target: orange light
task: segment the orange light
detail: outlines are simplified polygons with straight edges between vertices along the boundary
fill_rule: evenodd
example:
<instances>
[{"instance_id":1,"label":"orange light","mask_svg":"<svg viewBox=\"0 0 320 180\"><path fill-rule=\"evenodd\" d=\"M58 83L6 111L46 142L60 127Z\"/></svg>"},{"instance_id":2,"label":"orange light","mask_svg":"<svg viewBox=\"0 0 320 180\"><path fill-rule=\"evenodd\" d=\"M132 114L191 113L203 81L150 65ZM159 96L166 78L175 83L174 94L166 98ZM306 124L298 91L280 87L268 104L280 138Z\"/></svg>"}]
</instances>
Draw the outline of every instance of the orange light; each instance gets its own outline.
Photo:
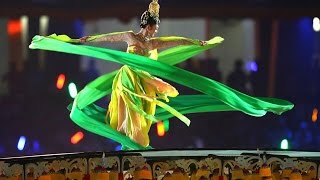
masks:
<instances>
[{"instance_id":1,"label":"orange light","mask_svg":"<svg viewBox=\"0 0 320 180\"><path fill-rule=\"evenodd\" d=\"M165 133L164 123L161 121L157 123L157 132L158 136L162 137L163 135L164 137Z\"/></svg>"},{"instance_id":2,"label":"orange light","mask_svg":"<svg viewBox=\"0 0 320 180\"><path fill-rule=\"evenodd\" d=\"M318 118L318 109L316 108L313 109L312 118L312 122L316 122Z\"/></svg>"},{"instance_id":3,"label":"orange light","mask_svg":"<svg viewBox=\"0 0 320 180\"><path fill-rule=\"evenodd\" d=\"M80 131L76 133L71 137L71 142L72 144L76 144L82 140L84 136L84 134Z\"/></svg>"},{"instance_id":4,"label":"orange light","mask_svg":"<svg viewBox=\"0 0 320 180\"><path fill-rule=\"evenodd\" d=\"M65 75L64 74L60 74L58 77L56 84L57 89L62 89L64 85L65 81Z\"/></svg>"},{"instance_id":5,"label":"orange light","mask_svg":"<svg viewBox=\"0 0 320 180\"><path fill-rule=\"evenodd\" d=\"M22 28L20 20L10 20L7 25L7 31L9 35L14 35L20 33L21 33Z\"/></svg>"}]
</instances>

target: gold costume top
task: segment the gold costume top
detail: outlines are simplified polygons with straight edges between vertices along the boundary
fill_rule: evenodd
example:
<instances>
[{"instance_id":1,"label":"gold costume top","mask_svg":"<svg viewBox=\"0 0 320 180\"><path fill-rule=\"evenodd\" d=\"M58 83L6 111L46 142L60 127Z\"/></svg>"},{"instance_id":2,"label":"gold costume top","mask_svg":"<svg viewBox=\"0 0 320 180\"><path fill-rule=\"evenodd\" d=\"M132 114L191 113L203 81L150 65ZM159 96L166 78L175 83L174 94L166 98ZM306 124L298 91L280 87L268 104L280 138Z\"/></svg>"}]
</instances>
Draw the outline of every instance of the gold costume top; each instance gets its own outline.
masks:
<instances>
[{"instance_id":1,"label":"gold costume top","mask_svg":"<svg viewBox=\"0 0 320 180\"><path fill-rule=\"evenodd\" d=\"M150 50L146 48L140 48L140 47L137 49L143 50L139 53L136 53L138 52L134 49L137 48L135 45L130 45L129 47L128 45L127 52L127 53L136 54L137 54L148 57L151 59L156 60L158 59L158 53L157 49L151 50Z\"/></svg>"}]
</instances>

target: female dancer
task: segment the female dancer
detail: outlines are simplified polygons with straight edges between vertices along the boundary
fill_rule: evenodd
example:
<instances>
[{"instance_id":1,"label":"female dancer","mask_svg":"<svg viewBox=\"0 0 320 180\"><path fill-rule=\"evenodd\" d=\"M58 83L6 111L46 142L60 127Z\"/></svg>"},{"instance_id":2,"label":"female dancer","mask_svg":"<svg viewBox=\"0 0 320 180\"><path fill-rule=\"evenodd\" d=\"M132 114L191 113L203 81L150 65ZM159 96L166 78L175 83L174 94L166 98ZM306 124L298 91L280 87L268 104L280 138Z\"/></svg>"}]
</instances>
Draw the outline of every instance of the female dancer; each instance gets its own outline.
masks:
<instances>
[{"instance_id":1,"label":"female dancer","mask_svg":"<svg viewBox=\"0 0 320 180\"><path fill-rule=\"evenodd\" d=\"M109 106L109 110L106 116L110 116L110 124L112 128L116 129L120 132L125 134L136 142L146 147L149 145L149 138L148 133L152 122L131 107L130 104L134 103L140 110L148 114L153 115L155 114L156 104L148 99L161 98L165 100L167 96L171 97L175 97L178 95L178 91L169 84L153 76L146 72L140 71L129 66L126 65L121 68L113 82L113 89ZM184 39L165 41L158 39L152 39L158 31L160 21L159 18L159 4L154 0L149 6L149 10L144 12L141 17L141 21L140 25L141 29L137 34L131 31L102 36L94 39L89 36L86 36L80 39L80 42L92 42L107 41L112 42L125 41L128 45L127 53L130 53L148 57L155 60L157 59L157 49L167 48L173 46L198 44L205 45L205 41L194 42Z\"/></svg>"}]
</instances>

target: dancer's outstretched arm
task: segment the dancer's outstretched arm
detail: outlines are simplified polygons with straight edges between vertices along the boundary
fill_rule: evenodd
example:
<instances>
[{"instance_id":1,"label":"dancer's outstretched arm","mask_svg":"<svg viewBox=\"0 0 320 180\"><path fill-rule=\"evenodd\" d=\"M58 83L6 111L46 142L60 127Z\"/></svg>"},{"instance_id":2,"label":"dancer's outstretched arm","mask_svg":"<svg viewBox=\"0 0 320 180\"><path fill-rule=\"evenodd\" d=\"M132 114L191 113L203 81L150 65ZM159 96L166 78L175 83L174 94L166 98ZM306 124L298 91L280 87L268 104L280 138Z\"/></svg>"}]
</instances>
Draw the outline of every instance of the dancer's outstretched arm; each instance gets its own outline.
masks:
<instances>
[{"instance_id":1,"label":"dancer's outstretched arm","mask_svg":"<svg viewBox=\"0 0 320 180\"><path fill-rule=\"evenodd\" d=\"M99 42L104 41L113 42L117 42L121 41L128 42L130 39L133 33L132 31L127 31L123 32L117 32L106 34L104 34L96 36L85 36L81 38L80 37L80 42L84 43L85 42Z\"/></svg>"},{"instance_id":2,"label":"dancer's outstretched arm","mask_svg":"<svg viewBox=\"0 0 320 180\"><path fill-rule=\"evenodd\" d=\"M150 39L149 44L152 50L153 49L159 49L171 47L175 46L186 45L200 45L202 46L207 44L206 41L197 40L193 39L190 39L182 37L162 37L158 38L154 38Z\"/></svg>"}]
</instances>

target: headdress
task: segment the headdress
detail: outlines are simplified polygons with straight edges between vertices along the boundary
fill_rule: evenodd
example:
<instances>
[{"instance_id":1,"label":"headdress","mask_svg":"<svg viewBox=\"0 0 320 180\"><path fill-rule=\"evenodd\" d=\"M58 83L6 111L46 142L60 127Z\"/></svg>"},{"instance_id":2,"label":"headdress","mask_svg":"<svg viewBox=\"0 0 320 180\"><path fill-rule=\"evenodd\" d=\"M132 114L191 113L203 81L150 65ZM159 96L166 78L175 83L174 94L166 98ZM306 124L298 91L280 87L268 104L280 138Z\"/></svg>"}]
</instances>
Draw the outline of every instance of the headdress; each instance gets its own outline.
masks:
<instances>
[{"instance_id":1,"label":"headdress","mask_svg":"<svg viewBox=\"0 0 320 180\"><path fill-rule=\"evenodd\" d=\"M158 0L152 0L152 1L149 5L149 10L148 10L150 13L152 17L158 17L159 19L159 15L160 5L158 4Z\"/></svg>"},{"instance_id":2,"label":"headdress","mask_svg":"<svg viewBox=\"0 0 320 180\"><path fill-rule=\"evenodd\" d=\"M140 25L144 26L148 24L148 19L150 18L154 19L158 24L160 22L159 17L159 13L160 5L158 4L158 0L152 0L152 1L149 5L149 9L142 14L141 19L141 23Z\"/></svg>"}]
</instances>

